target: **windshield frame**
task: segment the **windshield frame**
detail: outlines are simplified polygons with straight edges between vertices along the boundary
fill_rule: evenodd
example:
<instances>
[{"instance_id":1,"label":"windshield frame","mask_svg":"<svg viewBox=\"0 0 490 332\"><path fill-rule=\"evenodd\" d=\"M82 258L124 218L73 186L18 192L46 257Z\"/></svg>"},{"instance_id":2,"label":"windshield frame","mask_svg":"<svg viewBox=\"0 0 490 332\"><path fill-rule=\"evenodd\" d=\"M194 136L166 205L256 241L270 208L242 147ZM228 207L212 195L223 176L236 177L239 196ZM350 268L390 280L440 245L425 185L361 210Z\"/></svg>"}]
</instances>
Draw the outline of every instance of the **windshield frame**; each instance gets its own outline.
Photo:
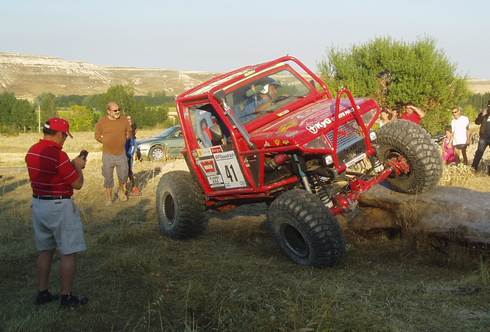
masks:
<instances>
[{"instance_id":1,"label":"windshield frame","mask_svg":"<svg viewBox=\"0 0 490 332\"><path fill-rule=\"evenodd\" d=\"M166 129L162 132L155 137L164 138L169 137L175 130L175 126L171 127L170 127Z\"/></svg>"},{"instance_id":2,"label":"windshield frame","mask_svg":"<svg viewBox=\"0 0 490 332\"><path fill-rule=\"evenodd\" d=\"M300 83L308 91L299 98L295 98L286 103L280 104L276 107L267 111L253 119L246 121L240 120L240 124L248 129L252 129L254 127L258 120L262 120L273 114L279 114L288 109L288 111L297 109L299 104L305 104L313 98L320 96L320 94L314 85L303 76L287 63L281 63L271 68L254 74L230 85L224 88L225 99L248 86L251 87L253 83L268 80L274 80L270 77L283 72L287 72L290 76L288 79L294 78L296 83ZM237 109L235 102L232 107L239 120L239 114L245 110L242 109ZM288 97L292 97L295 95L291 95Z\"/></svg>"}]
</instances>

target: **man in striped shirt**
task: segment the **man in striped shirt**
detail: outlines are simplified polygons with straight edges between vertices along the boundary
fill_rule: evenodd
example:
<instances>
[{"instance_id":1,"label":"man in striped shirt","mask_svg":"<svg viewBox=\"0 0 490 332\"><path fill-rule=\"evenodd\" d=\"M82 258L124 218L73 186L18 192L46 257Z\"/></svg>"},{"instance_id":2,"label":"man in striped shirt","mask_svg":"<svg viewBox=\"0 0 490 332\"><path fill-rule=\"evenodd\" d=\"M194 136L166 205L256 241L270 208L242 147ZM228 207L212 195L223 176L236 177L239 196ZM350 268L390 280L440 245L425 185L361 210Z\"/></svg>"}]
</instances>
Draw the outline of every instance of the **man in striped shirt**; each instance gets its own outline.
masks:
<instances>
[{"instance_id":1,"label":"man in striped shirt","mask_svg":"<svg viewBox=\"0 0 490 332\"><path fill-rule=\"evenodd\" d=\"M71 161L62 148L67 136L73 137L69 131L69 124L66 120L59 118L51 118L43 126L44 137L30 148L25 159L27 166L33 193L32 204L32 216L36 245L38 251L37 268L38 293L35 304L44 304L58 299L58 296L49 292L49 277L54 253L57 248L61 255L60 271L61 283L61 290L60 305L64 307L76 307L88 302L87 298L72 295L72 288L75 275L75 253L86 250L82 224L79 211L72 200L73 189L81 189L84 181L82 169L85 167L86 161L81 155Z\"/></svg>"}]
</instances>

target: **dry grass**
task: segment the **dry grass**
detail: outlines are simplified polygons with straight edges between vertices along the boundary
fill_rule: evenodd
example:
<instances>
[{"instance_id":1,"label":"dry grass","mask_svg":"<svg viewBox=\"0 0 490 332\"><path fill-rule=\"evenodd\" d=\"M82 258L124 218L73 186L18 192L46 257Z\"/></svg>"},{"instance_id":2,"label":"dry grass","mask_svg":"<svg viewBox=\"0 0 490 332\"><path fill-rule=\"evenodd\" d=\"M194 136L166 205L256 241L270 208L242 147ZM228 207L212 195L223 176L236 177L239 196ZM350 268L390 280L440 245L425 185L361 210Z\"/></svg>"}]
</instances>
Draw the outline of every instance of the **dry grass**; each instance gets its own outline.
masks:
<instances>
[{"instance_id":1,"label":"dry grass","mask_svg":"<svg viewBox=\"0 0 490 332\"><path fill-rule=\"evenodd\" d=\"M490 304L489 263L478 256L459 252L461 259L450 259L429 247L419 247L400 239L390 240L383 237L365 239L345 230L349 245L347 256L340 266L328 269L305 268L293 264L279 251L263 227L265 206L258 204L220 215L211 213L208 231L197 239L186 241L174 241L159 235L155 212L154 194L162 169L176 166L145 162L136 164L136 171L144 196L115 204L108 208L104 206L100 160L92 152L86 171L86 185L74 198L81 209L89 250L80 256L76 292L90 296L90 304L76 311L59 311L56 304L36 308L32 303L35 288L35 252L30 217L30 190L25 173L6 174L0 185L0 331L305 331L460 331L488 331L490 326ZM66 149L75 154L88 143L77 141L85 137L90 145L90 134L77 134L77 138ZM1 138L0 149L12 143L25 150L37 137L32 135L14 143ZM56 259L52 278L53 290L58 289L57 271L60 261Z\"/></svg>"}]
</instances>

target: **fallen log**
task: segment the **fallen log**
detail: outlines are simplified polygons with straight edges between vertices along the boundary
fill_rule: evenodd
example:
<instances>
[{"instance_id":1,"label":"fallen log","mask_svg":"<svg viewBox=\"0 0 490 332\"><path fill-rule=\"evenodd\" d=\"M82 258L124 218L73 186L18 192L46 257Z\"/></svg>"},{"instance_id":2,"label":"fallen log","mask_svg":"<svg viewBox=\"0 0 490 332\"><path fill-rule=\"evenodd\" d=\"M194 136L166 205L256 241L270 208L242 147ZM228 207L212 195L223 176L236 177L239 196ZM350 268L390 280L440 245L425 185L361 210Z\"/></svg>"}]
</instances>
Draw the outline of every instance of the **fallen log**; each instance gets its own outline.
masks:
<instances>
[{"instance_id":1,"label":"fallen log","mask_svg":"<svg viewBox=\"0 0 490 332\"><path fill-rule=\"evenodd\" d=\"M490 193L473 191L465 188L440 186L427 193L416 195L405 195L387 189L381 186L377 186L369 191L361 195L359 202L360 212L349 221L349 227L358 232L367 232L379 230L386 231L398 231L402 233L423 234L452 241L486 245L490 245Z\"/></svg>"}]
</instances>

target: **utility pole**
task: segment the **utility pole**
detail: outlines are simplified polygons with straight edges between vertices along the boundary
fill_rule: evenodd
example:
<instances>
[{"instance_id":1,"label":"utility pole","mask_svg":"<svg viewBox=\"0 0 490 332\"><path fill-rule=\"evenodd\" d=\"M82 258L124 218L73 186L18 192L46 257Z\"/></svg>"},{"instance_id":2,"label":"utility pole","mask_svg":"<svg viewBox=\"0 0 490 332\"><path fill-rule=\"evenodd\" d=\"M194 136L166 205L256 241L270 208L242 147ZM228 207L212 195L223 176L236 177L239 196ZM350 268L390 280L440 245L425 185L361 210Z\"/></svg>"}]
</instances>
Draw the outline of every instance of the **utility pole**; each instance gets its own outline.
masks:
<instances>
[{"instance_id":1,"label":"utility pole","mask_svg":"<svg viewBox=\"0 0 490 332\"><path fill-rule=\"evenodd\" d=\"M41 111L39 103L38 105L38 133L42 132L41 131Z\"/></svg>"}]
</instances>

